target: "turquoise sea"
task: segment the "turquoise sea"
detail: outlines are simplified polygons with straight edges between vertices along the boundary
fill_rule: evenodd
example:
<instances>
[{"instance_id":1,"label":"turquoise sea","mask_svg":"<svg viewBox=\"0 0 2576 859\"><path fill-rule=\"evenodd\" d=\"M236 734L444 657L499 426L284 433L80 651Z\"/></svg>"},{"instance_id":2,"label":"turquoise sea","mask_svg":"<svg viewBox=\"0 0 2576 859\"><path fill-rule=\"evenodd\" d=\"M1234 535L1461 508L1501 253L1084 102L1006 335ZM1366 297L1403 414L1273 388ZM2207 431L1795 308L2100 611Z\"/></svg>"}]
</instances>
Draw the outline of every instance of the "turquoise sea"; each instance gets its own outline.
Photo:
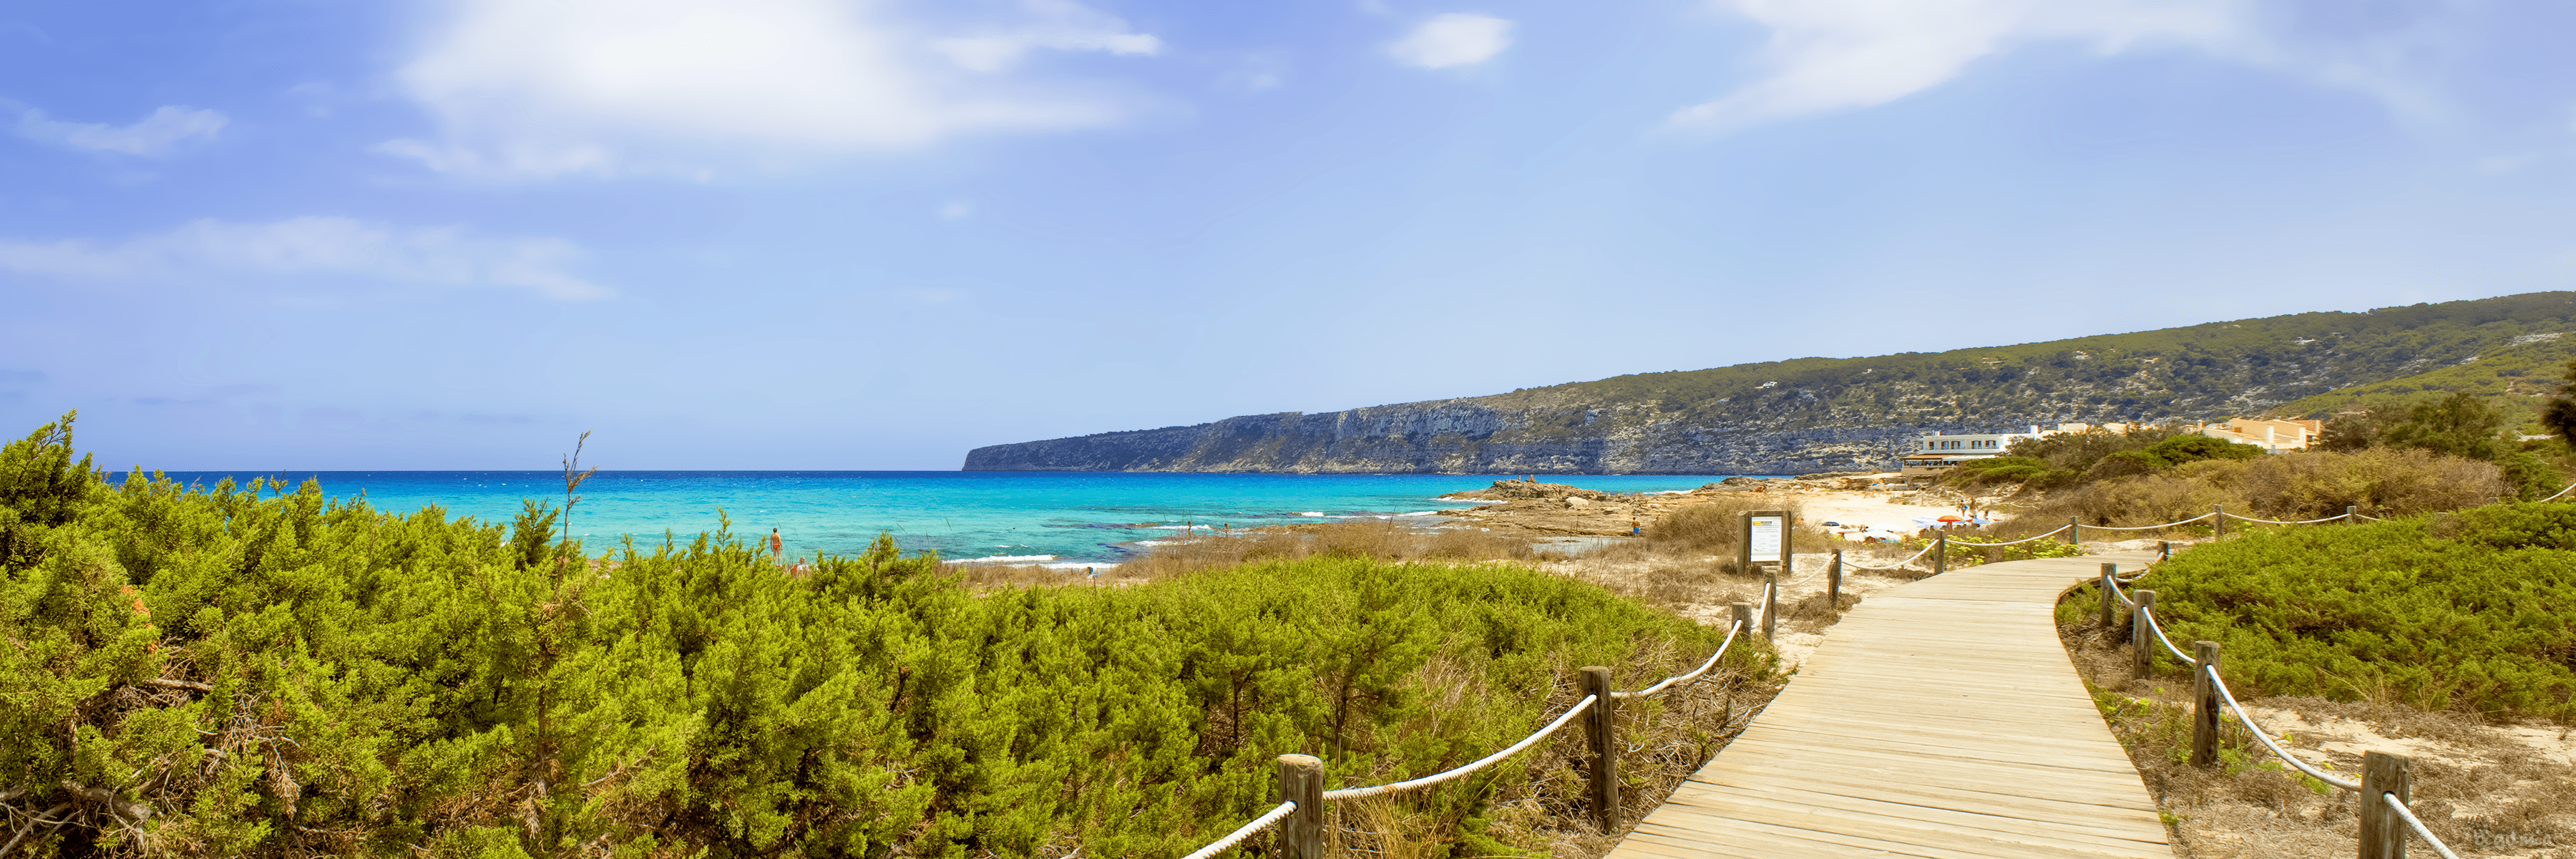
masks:
<instances>
[{"instance_id":1,"label":"turquoise sea","mask_svg":"<svg viewBox=\"0 0 2576 859\"><path fill-rule=\"evenodd\" d=\"M968 472L736 471L600 471L583 485L570 527L595 552L632 533L641 545L671 531L682 540L719 528L718 510L731 518L733 533L747 537L779 529L791 557L856 553L881 532L890 532L905 551L937 550L943 558L1060 564L1114 563L1184 529L1211 525L1243 527L1380 517L1427 523L1438 521L1431 511L1468 505L1432 500L1440 494L1489 486L1496 475L1325 475ZM454 515L506 524L526 497L563 502L561 471L456 471L290 472L264 473L172 472L171 479L208 485L228 476L243 484L256 475L295 482L315 478L332 497L361 497L381 511L408 513L434 503ZM1688 490L1725 476L1615 475L1611 476L1549 476L1543 479L1615 493Z\"/></svg>"}]
</instances>

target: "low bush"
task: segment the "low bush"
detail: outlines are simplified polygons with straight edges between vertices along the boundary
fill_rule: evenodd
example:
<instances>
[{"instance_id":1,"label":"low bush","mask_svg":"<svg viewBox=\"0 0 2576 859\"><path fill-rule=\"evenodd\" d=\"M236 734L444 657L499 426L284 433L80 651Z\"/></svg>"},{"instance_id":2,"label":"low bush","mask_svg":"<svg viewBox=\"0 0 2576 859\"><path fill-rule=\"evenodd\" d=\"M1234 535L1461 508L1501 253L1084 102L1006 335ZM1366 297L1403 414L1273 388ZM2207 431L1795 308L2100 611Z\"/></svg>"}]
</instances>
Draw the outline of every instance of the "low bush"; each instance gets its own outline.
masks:
<instances>
[{"instance_id":1,"label":"low bush","mask_svg":"<svg viewBox=\"0 0 2576 859\"><path fill-rule=\"evenodd\" d=\"M2519 714L2576 722L2576 503L2520 503L2364 525L2267 529L2223 542L2198 546L2153 569L2137 586L2159 591L2158 612L2175 641L2212 640L2224 645L2223 672L2239 696L2301 695L2394 702L2428 710L2457 709L2492 716Z\"/></svg>"},{"instance_id":2,"label":"low bush","mask_svg":"<svg viewBox=\"0 0 2576 859\"><path fill-rule=\"evenodd\" d=\"M1515 741L1570 703L1576 666L1613 665L1625 689L1686 669L1711 652L1719 633L1574 581L1512 566L1391 564L1352 556L1273 561L1128 587L970 590L929 556L902 557L888 538L858 557L826 557L797 577L724 531L591 553L554 537L552 511L534 503L514 526L450 518L436 507L400 516L324 497L314 484L184 487L136 472L116 486L71 458L67 424L0 448L0 770L0 799L36 854L627 856L1180 855L1270 807L1276 754L1320 753L1337 784L1416 776L1472 760ZM1415 840L1524 851L1548 819L1504 820L1491 809L1559 780L1562 756L1544 748L1475 779L1404 800L1396 821ZM1704 759L1722 737L1673 717L1707 686L1637 708L1653 754ZM1741 641L1728 669L1737 677L1769 671L1762 647Z\"/></svg>"}]
</instances>

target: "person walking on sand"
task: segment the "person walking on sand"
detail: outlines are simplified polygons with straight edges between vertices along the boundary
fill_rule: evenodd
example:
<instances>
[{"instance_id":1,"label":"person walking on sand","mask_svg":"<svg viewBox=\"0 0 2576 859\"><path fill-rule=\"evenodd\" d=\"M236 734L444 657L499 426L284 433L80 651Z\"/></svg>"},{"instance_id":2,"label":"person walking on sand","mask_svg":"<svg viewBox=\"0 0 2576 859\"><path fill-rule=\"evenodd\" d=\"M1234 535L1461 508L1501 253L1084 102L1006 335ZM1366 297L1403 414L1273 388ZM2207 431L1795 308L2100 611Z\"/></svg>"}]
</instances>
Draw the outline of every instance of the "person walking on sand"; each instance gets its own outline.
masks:
<instances>
[{"instance_id":1,"label":"person walking on sand","mask_svg":"<svg viewBox=\"0 0 2576 859\"><path fill-rule=\"evenodd\" d=\"M768 540L769 547L773 554L774 561L783 555L783 541L778 529L773 527L773 531Z\"/></svg>"},{"instance_id":2,"label":"person walking on sand","mask_svg":"<svg viewBox=\"0 0 2576 859\"><path fill-rule=\"evenodd\" d=\"M1632 536L1642 536L1642 525L1640 521L1632 519L1631 525L1632 527Z\"/></svg>"}]
</instances>

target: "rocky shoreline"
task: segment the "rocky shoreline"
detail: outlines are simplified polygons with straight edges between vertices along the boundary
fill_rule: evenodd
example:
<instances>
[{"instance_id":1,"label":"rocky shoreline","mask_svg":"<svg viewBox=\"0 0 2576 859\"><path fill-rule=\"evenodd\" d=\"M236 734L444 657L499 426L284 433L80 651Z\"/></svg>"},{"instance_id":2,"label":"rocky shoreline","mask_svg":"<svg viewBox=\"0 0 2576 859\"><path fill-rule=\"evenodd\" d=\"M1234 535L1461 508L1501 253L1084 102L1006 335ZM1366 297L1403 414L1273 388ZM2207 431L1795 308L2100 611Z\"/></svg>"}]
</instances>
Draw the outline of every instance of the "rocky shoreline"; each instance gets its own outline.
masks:
<instances>
[{"instance_id":1,"label":"rocky shoreline","mask_svg":"<svg viewBox=\"0 0 2576 859\"><path fill-rule=\"evenodd\" d=\"M1868 472L1832 472L1789 478L1732 477L1685 492L1628 494L1604 492L1561 483L1544 483L1529 479L1498 480L1487 488L1444 494L1438 500L1484 502L1467 507L1437 511L1440 515L1486 527L1551 536L1629 537L1637 527L1651 528L1655 521L1679 509L1725 497L1768 496L1809 508L1808 518L1835 519L1841 510L1888 506L1893 474Z\"/></svg>"}]
</instances>

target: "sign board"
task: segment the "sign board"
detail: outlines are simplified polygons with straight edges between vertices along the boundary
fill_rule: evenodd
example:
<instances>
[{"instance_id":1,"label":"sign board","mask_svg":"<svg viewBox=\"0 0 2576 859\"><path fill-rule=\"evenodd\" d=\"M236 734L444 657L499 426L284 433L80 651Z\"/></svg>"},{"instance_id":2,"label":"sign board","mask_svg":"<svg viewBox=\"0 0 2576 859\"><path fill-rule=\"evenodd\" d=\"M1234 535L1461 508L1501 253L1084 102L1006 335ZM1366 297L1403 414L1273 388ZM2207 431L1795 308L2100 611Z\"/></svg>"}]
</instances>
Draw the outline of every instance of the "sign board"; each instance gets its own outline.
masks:
<instances>
[{"instance_id":1,"label":"sign board","mask_svg":"<svg viewBox=\"0 0 2576 859\"><path fill-rule=\"evenodd\" d=\"M1774 514L1759 513L1748 517L1748 531L1749 561L1756 563L1781 563L1786 516Z\"/></svg>"}]
</instances>

